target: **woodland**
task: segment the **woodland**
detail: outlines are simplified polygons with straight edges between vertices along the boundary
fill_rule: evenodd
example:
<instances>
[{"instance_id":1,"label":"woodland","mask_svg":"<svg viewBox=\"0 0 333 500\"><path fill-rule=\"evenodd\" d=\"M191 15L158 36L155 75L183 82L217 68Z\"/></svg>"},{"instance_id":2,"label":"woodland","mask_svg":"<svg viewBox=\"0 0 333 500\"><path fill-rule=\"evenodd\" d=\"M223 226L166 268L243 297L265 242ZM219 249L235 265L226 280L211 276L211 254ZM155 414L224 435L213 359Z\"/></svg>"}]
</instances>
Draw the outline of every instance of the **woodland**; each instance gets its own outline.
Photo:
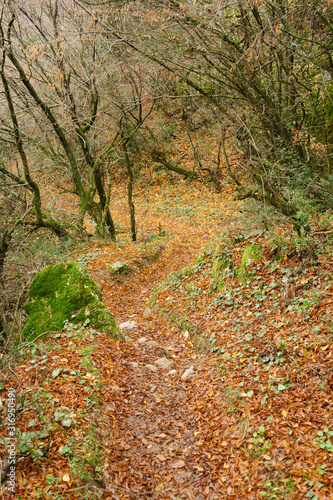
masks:
<instances>
[{"instance_id":1,"label":"woodland","mask_svg":"<svg viewBox=\"0 0 333 500\"><path fill-rule=\"evenodd\" d=\"M328 500L333 498L333 323L333 5L327 0L0 0L0 486L2 499L157 499L190 500L243 499ZM67 293L60 302L61 286L69 287L71 279L78 279L81 287L78 302Z\"/></svg>"}]
</instances>

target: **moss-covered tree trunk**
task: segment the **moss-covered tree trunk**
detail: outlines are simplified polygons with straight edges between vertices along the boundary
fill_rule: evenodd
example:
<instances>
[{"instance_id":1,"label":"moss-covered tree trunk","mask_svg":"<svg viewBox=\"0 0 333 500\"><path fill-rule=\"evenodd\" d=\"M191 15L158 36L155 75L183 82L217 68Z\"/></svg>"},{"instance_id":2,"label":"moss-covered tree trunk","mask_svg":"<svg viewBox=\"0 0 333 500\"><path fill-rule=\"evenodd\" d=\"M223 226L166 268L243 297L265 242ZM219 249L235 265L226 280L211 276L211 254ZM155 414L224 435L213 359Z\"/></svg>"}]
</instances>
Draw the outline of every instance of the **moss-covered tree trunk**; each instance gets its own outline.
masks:
<instances>
[{"instance_id":1,"label":"moss-covered tree trunk","mask_svg":"<svg viewBox=\"0 0 333 500\"><path fill-rule=\"evenodd\" d=\"M124 144L123 147L124 152L125 160L128 176L128 203L130 211L131 233L133 242L136 242L136 228L135 213L135 209L133 201L133 172L131 167L129 155L126 144Z\"/></svg>"}]
</instances>

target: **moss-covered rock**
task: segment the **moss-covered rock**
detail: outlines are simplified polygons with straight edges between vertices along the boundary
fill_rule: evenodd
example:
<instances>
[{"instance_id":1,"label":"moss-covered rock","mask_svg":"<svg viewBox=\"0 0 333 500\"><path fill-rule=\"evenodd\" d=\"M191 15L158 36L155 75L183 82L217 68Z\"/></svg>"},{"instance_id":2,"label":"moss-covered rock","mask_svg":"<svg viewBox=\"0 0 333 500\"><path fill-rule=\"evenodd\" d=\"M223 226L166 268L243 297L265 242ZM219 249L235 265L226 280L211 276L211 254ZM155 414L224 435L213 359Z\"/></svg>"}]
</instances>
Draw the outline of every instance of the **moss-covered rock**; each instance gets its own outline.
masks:
<instances>
[{"instance_id":1,"label":"moss-covered rock","mask_svg":"<svg viewBox=\"0 0 333 500\"><path fill-rule=\"evenodd\" d=\"M251 245L244 247L243 252L240 269L236 270L236 274L237 278L240 283L245 284L248 282L253 280L254 276L248 272L246 268L256 261L262 259L262 251L260 245Z\"/></svg>"},{"instance_id":2,"label":"moss-covered rock","mask_svg":"<svg viewBox=\"0 0 333 500\"><path fill-rule=\"evenodd\" d=\"M128 265L124 262L118 261L114 263L109 265L109 270L110 268L111 272L121 274L119 273L127 274L129 274L128 273L130 269Z\"/></svg>"},{"instance_id":3,"label":"moss-covered rock","mask_svg":"<svg viewBox=\"0 0 333 500\"><path fill-rule=\"evenodd\" d=\"M64 321L69 320L74 324L87 323L97 329L102 330L116 338L123 338L113 316L103 305L101 292L89 275L83 263L68 262L46 267L37 275L31 285L25 306L25 310L29 316L22 333L27 337L34 338L47 331L60 331L63 327Z\"/></svg>"},{"instance_id":4,"label":"moss-covered rock","mask_svg":"<svg viewBox=\"0 0 333 500\"><path fill-rule=\"evenodd\" d=\"M248 273L247 269L244 269L240 268L242 269L237 269L235 273L238 280L240 284L244 284L245 285L253 280L254 276L252 274Z\"/></svg>"},{"instance_id":5,"label":"moss-covered rock","mask_svg":"<svg viewBox=\"0 0 333 500\"><path fill-rule=\"evenodd\" d=\"M219 244L215 250L214 256L213 257L213 261L211 274L215 279L219 279L220 285L222 288L223 284L222 280L225 276L233 270L233 266L231 257L223 253Z\"/></svg>"},{"instance_id":6,"label":"moss-covered rock","mask_svg":"<svg viewBox=\"0 0 333 500\"><path fill-rule=\"evenodd\" d=\"M262 260L263 257L261 247L258 245L250 245L245 247L244 246L241 264L241 268L247 267L248 266L257 260Z\"/></svg>"}]
</instances>

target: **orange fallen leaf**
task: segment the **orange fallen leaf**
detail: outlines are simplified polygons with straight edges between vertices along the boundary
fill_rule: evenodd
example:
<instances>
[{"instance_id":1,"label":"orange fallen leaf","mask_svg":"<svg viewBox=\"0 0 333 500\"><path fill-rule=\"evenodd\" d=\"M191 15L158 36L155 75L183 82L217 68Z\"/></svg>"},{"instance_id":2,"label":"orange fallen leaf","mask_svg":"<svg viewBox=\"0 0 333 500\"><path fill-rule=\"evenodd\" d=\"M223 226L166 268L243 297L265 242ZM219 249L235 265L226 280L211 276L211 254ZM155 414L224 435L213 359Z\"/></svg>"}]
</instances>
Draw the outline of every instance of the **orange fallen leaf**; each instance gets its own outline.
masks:
<instances>
[{"instance_id":1,"label":"orange fallen leaf","mask_svg":"<svg viewBox=\"0 0 333 500\"><path fill-rule=\"evenodd\" d=\"M71 483L71 478L69 474L67 473L66 473L62 475L62 481L69 484Z\"/></svg>"},{"instance_id":2,"label":"orange fallen leaf","mask_svg":"<svg viewBox=\"0 0 333 500\"><path fill-rule=\"evenodd\" d=\"M171 465L172 468L181 468L185 467L186 464L185 463L183 460L179 460L177 461L172 464Z\"/></svg>"}]
</instances>

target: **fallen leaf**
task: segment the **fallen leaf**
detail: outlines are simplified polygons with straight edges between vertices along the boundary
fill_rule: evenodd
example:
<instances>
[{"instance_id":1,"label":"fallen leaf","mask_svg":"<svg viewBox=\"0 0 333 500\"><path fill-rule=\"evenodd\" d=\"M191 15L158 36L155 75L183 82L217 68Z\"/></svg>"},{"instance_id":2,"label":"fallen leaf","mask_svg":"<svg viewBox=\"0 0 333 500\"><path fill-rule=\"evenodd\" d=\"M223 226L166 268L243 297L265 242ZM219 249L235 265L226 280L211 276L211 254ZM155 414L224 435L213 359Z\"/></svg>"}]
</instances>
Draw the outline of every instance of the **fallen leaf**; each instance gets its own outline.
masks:
<instances>
[{"instance_id":1,"label":"fallen leaf","mask_svg":"<svg viewBox=\"0 0 333 500\"><path fill-rule=\"evenodd\" d=\"M183 460L179 460L177 461L172 464L171 465L172 468L181 468L185 467L186 464L185 463Z\"/></svg>"},{"instance_id":2,"label":"fallen leaf","mask_svg":"<svg viewBox=\"0 0 333 500\"><path fill-rule=\"evenodd\" d=\"M70 483L71 481L70 475L67 473L66 473L62 475L62 481L64 481L66 483Z\"/></svg>"}]
</instances>

